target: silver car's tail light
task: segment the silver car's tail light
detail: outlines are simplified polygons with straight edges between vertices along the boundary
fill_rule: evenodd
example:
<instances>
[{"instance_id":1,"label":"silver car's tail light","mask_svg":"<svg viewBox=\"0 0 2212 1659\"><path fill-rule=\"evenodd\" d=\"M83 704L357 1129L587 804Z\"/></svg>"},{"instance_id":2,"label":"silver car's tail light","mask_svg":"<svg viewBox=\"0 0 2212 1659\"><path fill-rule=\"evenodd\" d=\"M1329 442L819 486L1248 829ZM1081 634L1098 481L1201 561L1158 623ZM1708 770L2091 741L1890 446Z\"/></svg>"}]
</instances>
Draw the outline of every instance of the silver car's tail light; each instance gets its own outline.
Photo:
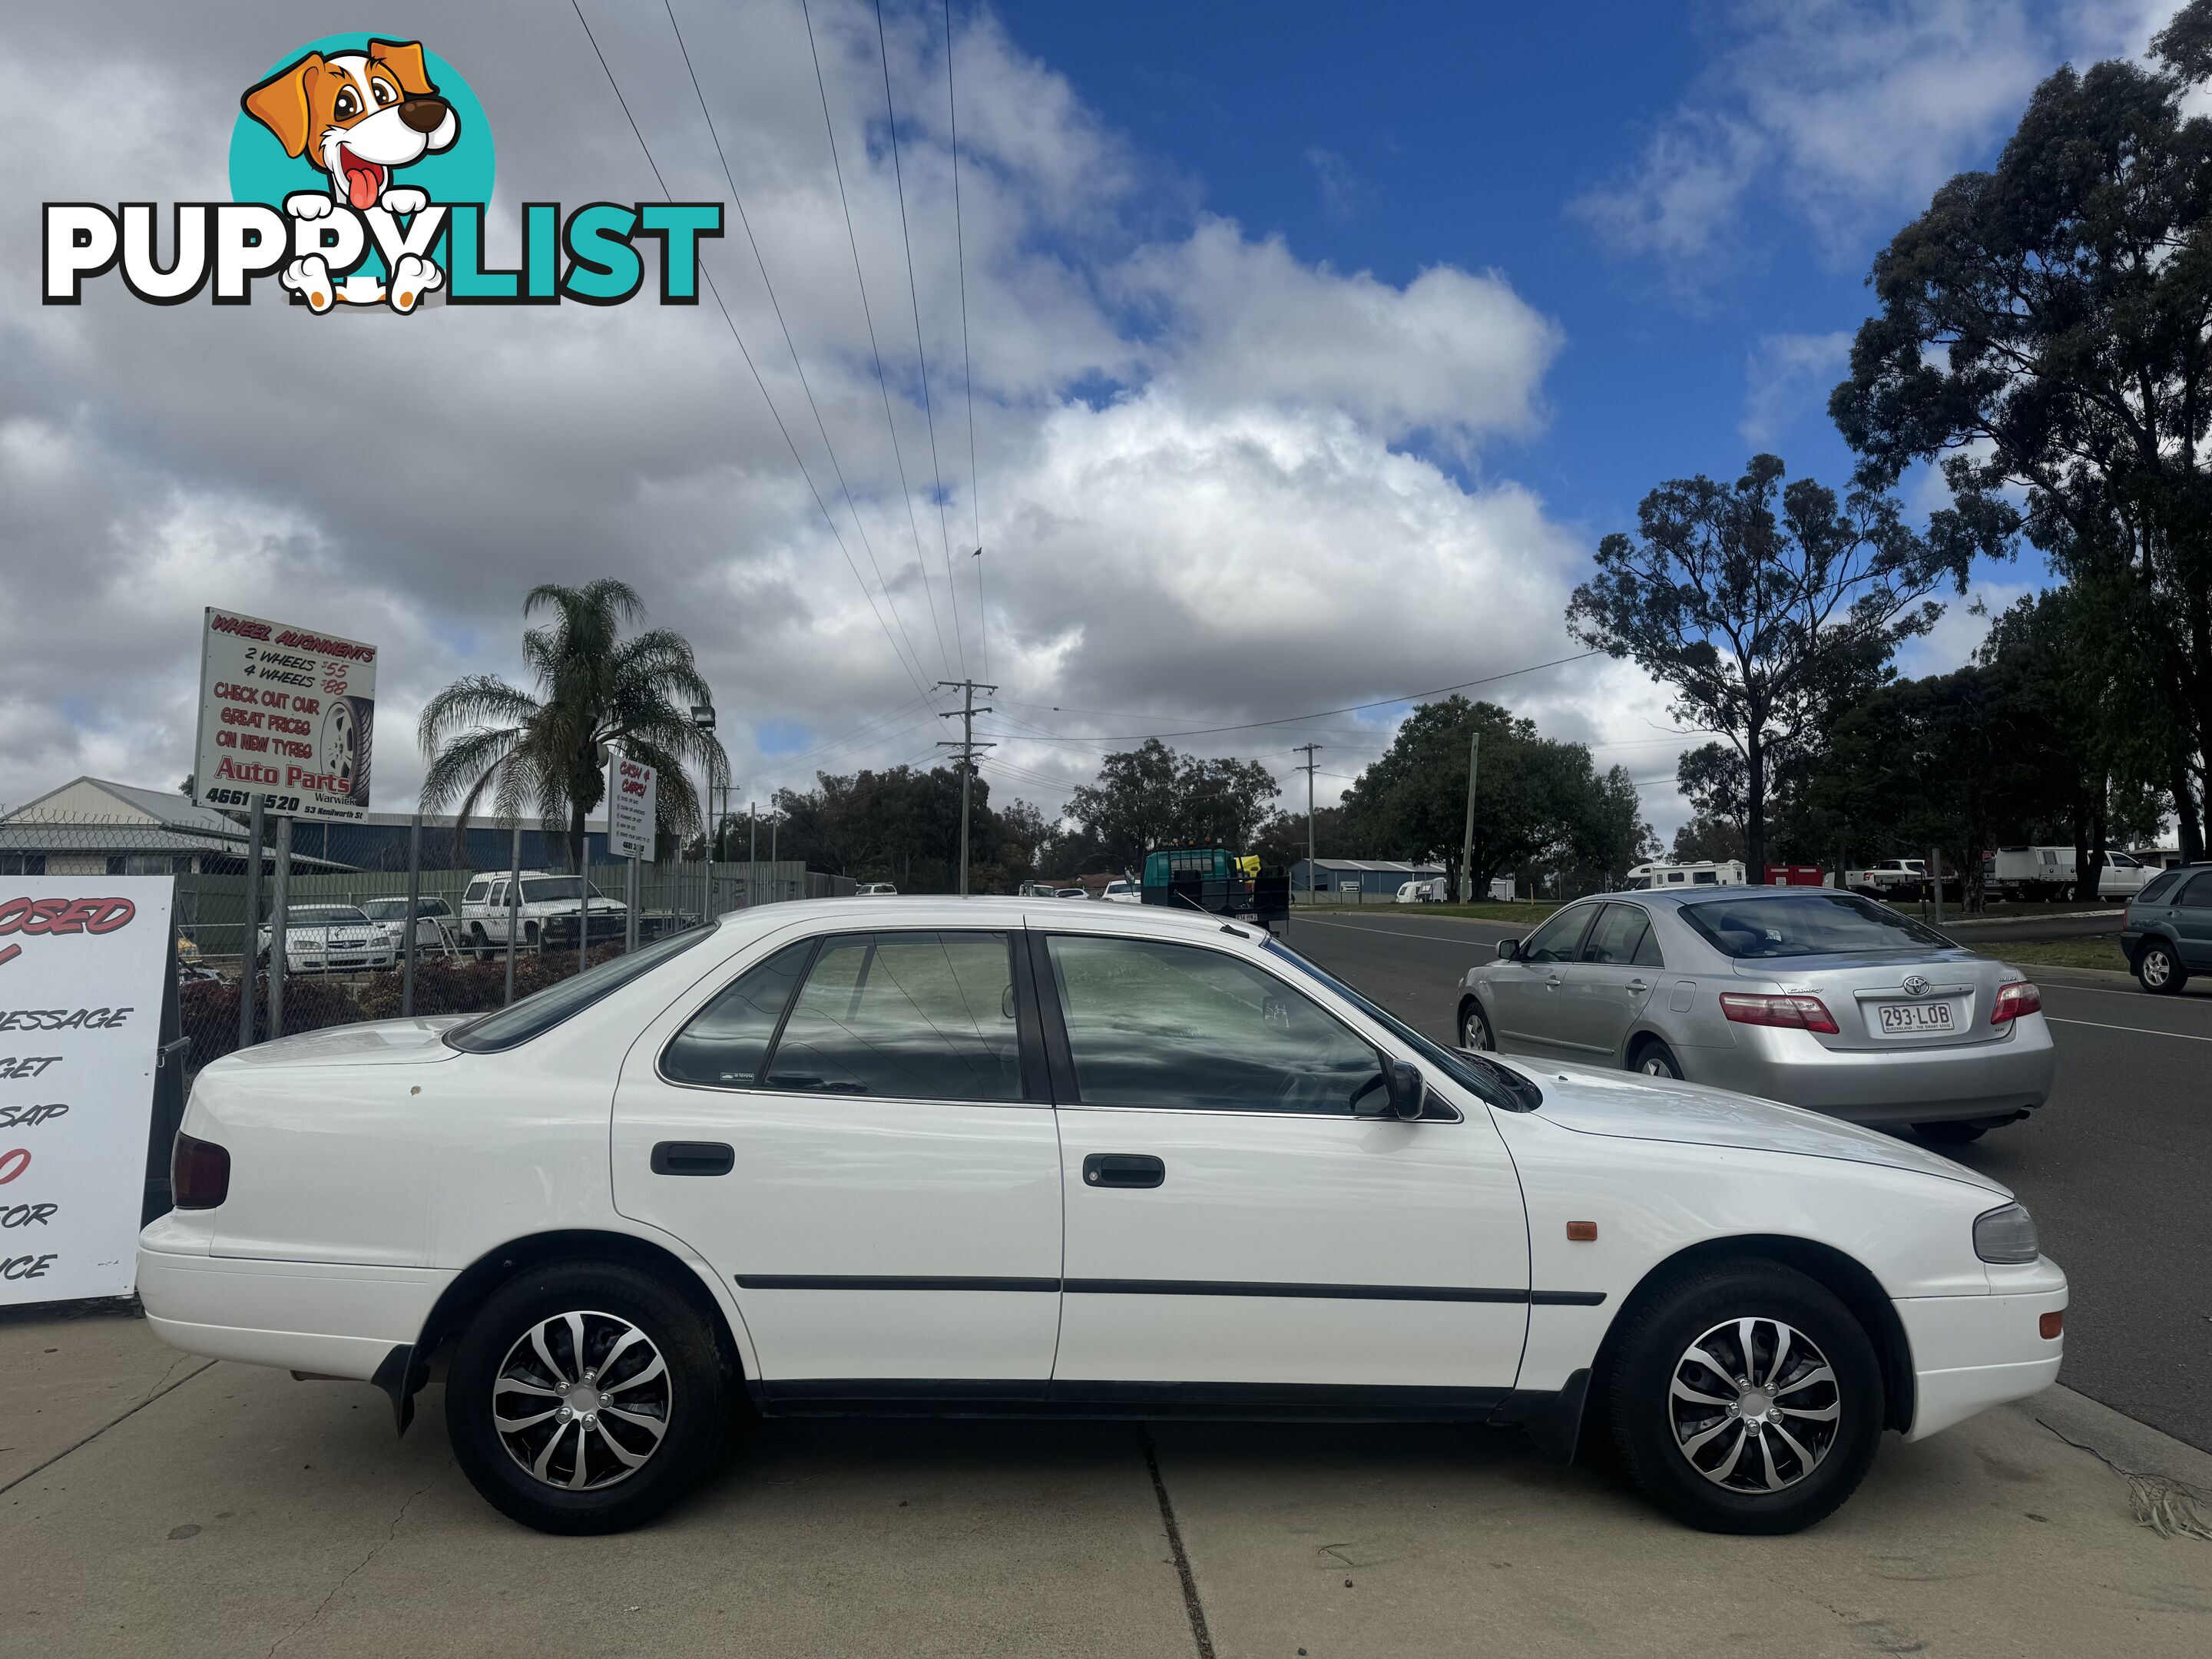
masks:
<instances>
[{"instance_id":1,"label":"silver car's tail light","mask_svg":"<svg viewBox=\"0 0 2212 1659\"><path fill-rule=\"evenodd\" d=\"M2039 988L2032 981L2018 981L2003 984L1999 988L1990 1021L1992 1025L2005 1024L2027 1014L2041 1012Z\"/></svg>"},{"instance_id":2,"label":"silver car's tail light","mask_svg":"<svg viewBox=\"0 0 2212 1659\"><path fill-rule=\"evenodd\" d=\"M2005 1264L2033 1263L2039 1256L2039 1243L2035 1224L2025 1207L2015 1201L1978 1216L1972 1226L1976 1255L1985 1262Z\"/></svg>"},{"instance_id":3,"label":"silver car's tail light","mask_svg":"<svg viewBox=\"0 0 2212 1659\"><path fill-rule=\"evenodd\" d=\"M1721 994L1719 1002L1725 1018L1732 1023L1804 1030L1822 1034L1839 1035L1839 1029L1832 1015L1819 997L1808 994L1771 995L1729 993Z\"/></svg>"}]
</instances>

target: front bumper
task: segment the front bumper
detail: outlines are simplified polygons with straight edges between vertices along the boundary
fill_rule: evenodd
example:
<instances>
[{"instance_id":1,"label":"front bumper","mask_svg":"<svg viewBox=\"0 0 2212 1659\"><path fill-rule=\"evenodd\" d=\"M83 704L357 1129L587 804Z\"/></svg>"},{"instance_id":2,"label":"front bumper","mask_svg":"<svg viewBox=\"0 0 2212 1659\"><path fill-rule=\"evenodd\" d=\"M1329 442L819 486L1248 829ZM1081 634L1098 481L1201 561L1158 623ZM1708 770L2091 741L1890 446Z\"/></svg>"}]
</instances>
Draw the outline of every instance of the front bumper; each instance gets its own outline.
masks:
<instances>
[{"instance_id":1,"label":"front bumper","mask_svg":"<svg viewBox=\"0 0 2212 1659\"><path fill-rule=\"evenodd\" d=\"M1991 1407L2032 1395L2057 1381L2063 1357L2064 1337L2043 1338L2039 1323L2045 1314L2063 1313L2069 1304L2064 1273L2046 1257L2030 1267L1991 1268L1992 1295L1896 1298L1893 1303L1911 1348L1915 1380L1915 1410L1906 1439L1919 1440Z\"/></svg>"},{"instance_id":2,"label":"front bumper","mask_svg":"<svg viewBox=\"0 0 2212 1659\"><path fill-rule=\"evenodd\" d=\"M2010 1118L2039 1109L2049 1097L2057 1063L2047 1026L2040 1014L2014 1021L2011 1037L1947 1048L1838 1050L1824 1048L1811 1032L1748 1026L1733 1026L1734 1045L1679 1050L1690 1079L1864 1123L1931 1122Z\"/></svg>"}]
</instances>

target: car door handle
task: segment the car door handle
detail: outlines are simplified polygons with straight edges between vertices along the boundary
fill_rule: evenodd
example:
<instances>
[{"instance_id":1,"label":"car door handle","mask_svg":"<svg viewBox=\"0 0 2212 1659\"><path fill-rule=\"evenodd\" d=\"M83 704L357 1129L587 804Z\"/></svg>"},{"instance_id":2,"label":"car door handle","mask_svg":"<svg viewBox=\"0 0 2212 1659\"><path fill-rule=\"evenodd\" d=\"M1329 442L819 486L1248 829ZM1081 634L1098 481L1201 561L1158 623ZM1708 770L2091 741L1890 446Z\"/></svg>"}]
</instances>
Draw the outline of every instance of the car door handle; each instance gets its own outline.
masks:
<instances>
[{"instance_id":1,"label":"car door handle","mask_svg":"<svg viewBox=\"0 0 2212 1659\"><path fill-rule=\"evenodd\" d=\"M664 1140L652 1147L650 1170L656 1175L716 1176L730 1173L734 1165L734 1151L728 1144Z\"/></svg>"},{"instance_id":2,"label":"car door handle","mask_svg":"<svg viewBox=\"0 0 2212 1659\"><path fill-rule=\"evenodd\" d=\"M1641 994L1650 989L1648 982L1639 979L1633 979L1627 982L1626 988L1634 994Z\"/></svg>"},{"instance_id":3,"label":"car door handle","mask_svg":"<svg viewBox=\"0 0 2212 1659\"><path fill-rule=\"evenodd\" d=\"M1554 974L1547 977L1544 981L1547 988L1555 989L1560 987L1564 981L1562 976Z\"/></svg>"},{"instance_id":4,"label":"car door handle","mask_svg":"<svg viewBox=\"0 0 2212 1659\"><path fill-rule=\"evenodd\" d=\"M1085 1184L1099 1187L1133 1188L1159 1188L1164 1182L1164 1163L1158 1158L1152 1155L1092 1153L1084 1158L1083 1170Z\"/></svg>"}]
</instances>

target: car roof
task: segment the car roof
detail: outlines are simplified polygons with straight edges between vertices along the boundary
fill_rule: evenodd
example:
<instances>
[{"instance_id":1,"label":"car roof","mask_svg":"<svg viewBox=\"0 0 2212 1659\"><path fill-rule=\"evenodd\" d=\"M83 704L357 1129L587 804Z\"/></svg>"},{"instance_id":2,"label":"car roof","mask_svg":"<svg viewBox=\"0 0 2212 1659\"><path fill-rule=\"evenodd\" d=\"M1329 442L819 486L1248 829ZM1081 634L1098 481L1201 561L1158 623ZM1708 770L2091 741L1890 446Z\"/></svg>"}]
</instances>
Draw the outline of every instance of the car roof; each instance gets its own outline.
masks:
<instances>
[{"instance_id":1,"label":"car roof","mask_svg":"<svg viewBox=\"0 0 2212 1659\"><path fill-rule=\"evenodd\" d=\"M1590 899L1613 899L1675 907L1723 901L1769 902L1810 893L1822 893L1832 896L1843 895L1846 890L1824 887L1739 884L1735 885L1707 884L1686 887L1601 893L1587 896Z\"/></svg>"},{"instance_id":2,"label":"car roof","mask_svg":"<svg viewBox=\"0 0 2212 1659\"><path fill-rule=\"evenodd\" d=\"M1073 915L1062 902L1046 896L1032 899L988 896L919 895L878 897L860 896L775 902L727 913L716 919L727 930L764 933L808 923L810 931L857 932L876 927L1018 927L1033 920L1039 929L1065 931ZM1098 906L1081 913L1085 931L1109 930L1154 936L1200 938L1218 934L1227 926L1249 937L1261 932L1256 926L1209 913L1176 911L1164 906Z\"/></svg>"}]
</instances>

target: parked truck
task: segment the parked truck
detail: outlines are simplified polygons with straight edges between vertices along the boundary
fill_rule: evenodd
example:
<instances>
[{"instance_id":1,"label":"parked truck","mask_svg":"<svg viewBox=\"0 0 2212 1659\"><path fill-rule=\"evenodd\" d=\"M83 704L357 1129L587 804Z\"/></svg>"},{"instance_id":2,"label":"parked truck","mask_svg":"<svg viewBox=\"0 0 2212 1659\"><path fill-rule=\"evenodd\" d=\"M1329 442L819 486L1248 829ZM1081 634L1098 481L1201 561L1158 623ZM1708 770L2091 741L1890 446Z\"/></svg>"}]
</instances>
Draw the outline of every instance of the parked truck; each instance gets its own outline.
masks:
<instances>
[{"instance_id":1,"label":"parked truck","mask_svg":"<svg viewBox=\"0 0 2212 1659\"><path fill-rule=\"evenodd\" d=\"M2057 900L2075 896L2079 877L2075 848L2069 846L2002 847L1984 859L1984 887L1986 891L2009 898ZM2117 849L2106 851L2098 879L2098 897L2123 900L2130 897L2157 872L2157 867Z\"/></svg>"},{"instance_id":2,"label":"parked truck","mask_svg":"<svg viewBox=\"0 0 2212 1659\"><path fill-rule=\"evenodd\" d=\"M1929 879L1925 860L1916 858L1891 858L1864 867L1846 869L1844 872L1844 887L1864 896L1885 899L1917 899L1926 896Z\"/></svg>"}]
</instances>

